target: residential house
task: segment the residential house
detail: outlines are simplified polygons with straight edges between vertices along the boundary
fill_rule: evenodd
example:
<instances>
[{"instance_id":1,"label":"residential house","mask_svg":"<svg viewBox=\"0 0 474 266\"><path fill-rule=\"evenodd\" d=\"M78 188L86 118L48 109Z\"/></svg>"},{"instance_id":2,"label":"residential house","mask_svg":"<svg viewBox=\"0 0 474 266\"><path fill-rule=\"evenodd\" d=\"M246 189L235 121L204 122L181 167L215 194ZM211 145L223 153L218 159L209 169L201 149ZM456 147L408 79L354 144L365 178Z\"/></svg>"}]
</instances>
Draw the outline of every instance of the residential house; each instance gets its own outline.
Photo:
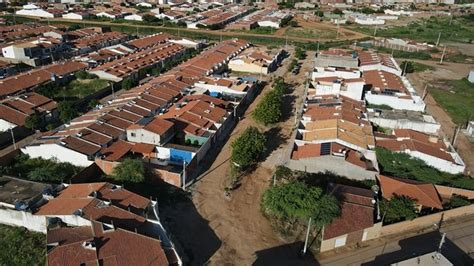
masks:
<instances>
[{"instance_id":1,"label":"residential house","mask_svg":"<svg viewBox=\"0 0 474 266\"><path fill-rule=\"evenodd\" d=\"M392 129L409 129L421 132L428 134L432 134L436 135L440 129L441 125L437 123L433 116L426 114L422 112L402 110L389 110L377 108L369 108L368 114L369 120L376 125L383 128Z\"/></svg>"},{"instance_id":2,"label":"residential house","mask_svg":"<svg viewBox=\"0 0 474 266\"><path fill-rule=\"evenodd\" d=\"M247 72L257 74L268 74L273 71L276 70L283 57L283 50L278 50L270 53L262 50L255 47L248 49L242 53L238 56L229 61L228 68L233 71L240 72Z\"/></svg>"},{"instance_id":3,"label":"residential house","mask_svg":"<svg viewBox=\"0 0 474 266\"><path fill-rule=\"evenodd\" d=\"M405 153L415 158L422 160L427 164L441 171L442 171L454 174L463 173L465 169L465 165L460 156L448 142L441 140L436 136L434 136L408 129L395 129L393 135L387 135L379 134L376 139L376 146L387 149L393 152L398 152Z\"/></svg>"},{"instance_id":4,"label":"residential house","mask_svg":"<svg viewBox=\"0 0 474 266\"><path fill-rule=\"evenodd\" d=\"M425 208L442 210L443 209L441 197L439 195L435 186L430 183L426 183L408 179L403 179L394 177L390 177L383 175L378 175L378 180L380 185L383 198L390 200L393 197L398 196L402 196L410 198L416 201L416 209L420 211Z\"/></svg>"},{"instance_id":5,"label":"residential house","mask_svg":"<svg viewBox=\"0 0 474 266\"><path fill-rule=\"evenodd\" d=\"M337 198L340 203L341 213L339 217L335 219L328 225L323 228L320 251L323 252L342 247L350 247L368 240L378 238L382 227L382 223L376 221L376 214L374 194L371 190L355 187L331 183L328 189L329 193Z\"/></svg>"},{"instance_id":6,"label":"residential house","mask_svg":"<svg viewBox=\"0 0 474 266\"><path fill-rule=\"evenodd\" d=\"M137 124L130 125L127 129L127 140L131 142L152 144L157 146L161 146L170 141L170 139L175 135L174 123L158 117L151 119L145 119L141 121Z\"/></svg>"},{"instance_id":7,"label":"residential house","mask_svg":"<svg viewBox=\"0 0 474 266\"><path fill-rule=\"evenodd\" d=\"M295 169L312 172L329 171L355 179L374 179L378 167L375 152L375 141L372 126L367 119L365 106L363 102L343 97L331 96L322 97L310 96L306 100L301 121L299 125L294 147L288 167Z\"/></svg>"}]
</instances>

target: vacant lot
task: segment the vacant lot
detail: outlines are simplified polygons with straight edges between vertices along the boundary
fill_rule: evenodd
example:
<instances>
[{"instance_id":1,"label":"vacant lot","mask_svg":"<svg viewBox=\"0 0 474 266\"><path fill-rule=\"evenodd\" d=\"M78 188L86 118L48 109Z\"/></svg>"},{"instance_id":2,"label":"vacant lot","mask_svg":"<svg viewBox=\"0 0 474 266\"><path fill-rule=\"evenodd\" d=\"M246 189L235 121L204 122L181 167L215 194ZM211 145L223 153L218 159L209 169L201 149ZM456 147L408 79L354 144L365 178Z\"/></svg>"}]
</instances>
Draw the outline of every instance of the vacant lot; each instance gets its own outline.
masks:
<instances>
[{"instance_id":1,"label":"vacant lot","mask_svg":"<svg viewBox=\"0 0 474 266\"><path fill-rule=\"evenodd\" d=\"M439 83L433 88L430 91L432 96L434 97L438 104L442 106L448 113L451 117L455 123L464 123L469 120L472 120L474 113L474 84L470 83L466 78L461 80L455 80L443 81Z\"/></svg>"},{"instance_id":2,"label":"vacant lot","mask_svg":"<svg viewBox=\"0 0 474 266\"><path fill-rule=\"evenodd\" d=\"M2 225L0 225L0 246L2 247L0 250L0 265L45 265L46 247L46 239L45 235L28 231L24 228L13 227Z\"/></svg>"},{"instance_id":3,"label":"vacant lot","mask_svg":"<svg viewBox=\"0 0 474 266\"><path fill-rule=\"evenodd\" d=\"M62 89L57 91L56 97L67 97L82 98L101 90L108 86L108 82L106 80L96 79L83 79L85 80L77 79L79 80L74 80Z\"/></svg>"},{"instance_id":4,"label":"vacant lot","mask_svg":"<svg viewBox=\"0 0 474 266\"><path fill-rule=\"evenodd\" d=\"M407 38L422 42L436 43L440 32L441 34L440 43L448 42L458 42L467 43L474 39L474 21L465 17L456 17L451 20L451 17L445 17L433 17L421 19L418 21L412 22L405 26L378 28L376 34L377 37L400 38ZM357 31L365 33L372 36L374 32L374 27L367 27L355 26L350 28Z\"/></svg>"},{"instance_id":5,"label":"vacant lot","mask_svg":"<svg viewBox=\"0 0 474 266\"><path fill-rule=\"evenodd\" d=\"M335 29L315 29L299 27L290 27L286 29L285 34L291 37L308 37L312 38L329 39L336 39L337 35L337 30Z\"/></svg>"}]
</instances>

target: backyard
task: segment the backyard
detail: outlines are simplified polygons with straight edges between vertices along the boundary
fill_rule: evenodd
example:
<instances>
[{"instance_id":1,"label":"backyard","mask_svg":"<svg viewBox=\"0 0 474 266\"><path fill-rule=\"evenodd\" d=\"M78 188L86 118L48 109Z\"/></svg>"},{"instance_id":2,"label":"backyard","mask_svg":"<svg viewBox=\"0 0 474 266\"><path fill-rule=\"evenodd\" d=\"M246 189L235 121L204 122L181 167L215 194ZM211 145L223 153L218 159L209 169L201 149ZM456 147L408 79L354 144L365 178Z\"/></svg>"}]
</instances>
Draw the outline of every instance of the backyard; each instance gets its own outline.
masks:
<instances>
[{"instance_id":1,"label":"backyard","mask_svg":"<svg viewBox=\"0 0 474 266\"><path fill-rule=\"evenodd\" d=\"M55 100L76 100L81 99L85 97L101 90L105 88L109 85L107 80L98 79L95 75L88 75L83 77L75 79L65 85L60 85L52 83L47 84L40 87L37 91L47 97L51 98Z\"/></svg>"},{"instance_id":2,"label":"backyard","mask_svg":"<svg viewBox=\"0 0 474 266\"><path fill-rule=\"evenodd\" d=\"M470 83L466 78L459 80L448 80L437 83L434 87L430 88L430 92L438 104L442 106L442 108L446 110L455 123L460 124L466 123L468 120L472 120L474 113L474 84Z\"/></svg>"},{"instance_id":3,"label":"backyard","mask_svg":"<svg viewBox=\"0 0 474 266\"><path fill-rule=\"evenodd\" d=\"M46 239L44 234L31 232L23 228L13 227L2 225L0 225L0 246L2 247L0 250L0 265L45 265L46 247L45 249Z\"/></svg>"}]
</instances>

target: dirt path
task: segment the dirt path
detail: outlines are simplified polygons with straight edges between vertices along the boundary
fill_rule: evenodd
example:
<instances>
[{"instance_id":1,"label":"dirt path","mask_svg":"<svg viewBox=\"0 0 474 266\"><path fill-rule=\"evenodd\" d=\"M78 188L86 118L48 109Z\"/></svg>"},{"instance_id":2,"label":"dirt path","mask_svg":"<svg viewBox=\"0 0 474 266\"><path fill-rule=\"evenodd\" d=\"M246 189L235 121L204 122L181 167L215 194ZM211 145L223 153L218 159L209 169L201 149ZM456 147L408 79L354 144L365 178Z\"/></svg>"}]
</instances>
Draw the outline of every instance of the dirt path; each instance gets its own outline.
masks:
<instances>
[{"instance_id":1,"label":"dirt path","mask_svg":"<svg viewBox=\"0 0 474 266\"><path fill-rule=\"evenodd\" d=\"M439 65L434 61L414 60L418 62L436 67L436 71L427 71L419 73L414 73L407 75L410 81L416 89L418 94L422 96L425 84L432 84L435 80L452 79L457 80L466 76L470 69L474 68L474 65L454 63L444 63L443 65ZM441 130L440 135L446 137L451 140L453 136L456 125L451 119L447 112L440 106L430 94L428 94L425 99L426 107L427 112L431 114L441 125ZM474 172L474 145L463 133L459 133L455 147L466 165L467 173L472 175Z\"/></svg>"},{"instance_id":2,"label":"dirt path","mask_svg":"<svg viewBox=\"0 0 474 266\"><path fill-rule=\"evenodd\" d=\"M234 263L240 265L251 265L256 259L256 252L274 247L285 242L276 235L267 219L262 214L260 210L260 200L263 193L269 185L274 167L284 159L280 154L285 154L290 144L289 138L293 128L292 107L297 97L303 94L303 86L296 87L292 94L286 96L288 110L291 114L285 122L281 123L281 130L273 128L266 131L273 150L254 172L243 178L241 187L232 192L230 201L224 198L224 189L229 183L230 164L229 160L231 152L230 143L244 131L248 126L256 126L264 130L262 126L257 125L250 116L252 111L265 93L270 90L270 86L266 86L262 92L248 109L243 120L241 120L234 130L231 136L208 171L196 185L193 194L193 201L200 215L209 222L210 227L221 241L221 245L214 255L210 258L210 265L230 265ZM309 68L310 60L306 60L301 73L297 76L289 77L285 80L290 82L303 79L305 73ZM285 62L284 66L279 69L277 76L286 75L288 62L292 59L288 58ZM299 99L299 105L303 99Z\"/></svg>"}]
</instances>

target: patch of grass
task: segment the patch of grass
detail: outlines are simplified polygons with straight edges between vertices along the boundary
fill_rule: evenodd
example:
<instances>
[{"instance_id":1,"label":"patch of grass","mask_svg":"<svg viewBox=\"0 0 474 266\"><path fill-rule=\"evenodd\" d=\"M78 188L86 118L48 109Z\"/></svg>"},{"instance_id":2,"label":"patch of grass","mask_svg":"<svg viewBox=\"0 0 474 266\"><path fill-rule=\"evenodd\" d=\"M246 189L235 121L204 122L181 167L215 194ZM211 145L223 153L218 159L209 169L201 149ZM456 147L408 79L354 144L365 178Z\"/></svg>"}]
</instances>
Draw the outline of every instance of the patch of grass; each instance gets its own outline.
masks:
<instances>
[{"instance_id":1,"label":"patch of grass","mask_svg":"<svg viewBox=\"0 0 474 266\"><path fill-rule=\"evenodd\" d=\"M420 63L416 62L412 62L413 68L414 68L414 72L432 71L434 71L436 69L435 67Z\"/></svg>"},{"instance_id":2,"label":"patch of grass","mask_svg":"<svg viewBox=\"0 0 474 266\"><path fill-rule=\"evenodd\" d=\"M67 97L82 98L101 90L108 86L108 82L106 80L96 79L78 79L70 82L63 90L59 90L56 97Z\"/></svg>"},{"instance_id":3,"label":"patch of grass","mask_svg":"<svg viewBox=\"0 0 474 266\"><path fill-rule=\"evenodd\" d=\"M46 259L46 250L45 246L46 242L46 236L40 233L31 232L23 228L0 225L0 246L2 247L0 250L0 265L45 265Z\"/></svg>"},{"instance_id":4,"label":"patch of grass","mask_svg":"<svg viewBox=\"0 0 474 266\"><path fill-rule=\"evenodd\" d=\"M438 104L442 106L448 113L452 119L456 123L465 123L473 118L474 114L474 84L471 83L465 78L461 80L456 80L444 81L444 83L448 89L439 88L437 87L429 89L431 94L434 97Z\"/></svg>"},{"instance_id":5,"label":"patch of grass","mask_svg":"<svg viewBox=\"0 0 474 266\"><path fill-rule=\"evenodd\" d=\"M385 149L377 147L376 150L377 159L382 173L391 176L416 180L429 183L473 190L474 188L474 179L460 174L452 174L440 171L435 168L428 165L423 161L419 159L411 157L410 155L403 153L398 153Z\"/></svg>"},{"instance_id":6,"label":"patch of grass","mask_svg":"<svg viewBox=\"0 0 474 266\"><path fill-rule=\"evenodd\" d=\"M408 38L414 40L423 42L436 43L439 34L441 31L441 43L446 41L455 42L462 42L467 43L474 37L474 21L467 19L464 17L454 16L450 24L451 17L434 17L434 16L427 19L421 19L415 22L412 22L405 26L387 27L382 29L378 28L376 35L377 37L400 38ZM362 27L358 26L351 29L365 33L372 36L374 32L374 27Z\"/></svg>"},{"instance_id":7,"label":"patch of grass","mask_svg":"<svg viewBox=\"0 0 474 266\"><path fill-rule=\"evenodd\" d=\"M311 38L332 39L336 39L337 32L334 30L323 30L309 29L300 27L296 27L296 28L291 27L287 29L286 28L285 34L291 37L306 38Z\"/></svg>"}]
</instances>

